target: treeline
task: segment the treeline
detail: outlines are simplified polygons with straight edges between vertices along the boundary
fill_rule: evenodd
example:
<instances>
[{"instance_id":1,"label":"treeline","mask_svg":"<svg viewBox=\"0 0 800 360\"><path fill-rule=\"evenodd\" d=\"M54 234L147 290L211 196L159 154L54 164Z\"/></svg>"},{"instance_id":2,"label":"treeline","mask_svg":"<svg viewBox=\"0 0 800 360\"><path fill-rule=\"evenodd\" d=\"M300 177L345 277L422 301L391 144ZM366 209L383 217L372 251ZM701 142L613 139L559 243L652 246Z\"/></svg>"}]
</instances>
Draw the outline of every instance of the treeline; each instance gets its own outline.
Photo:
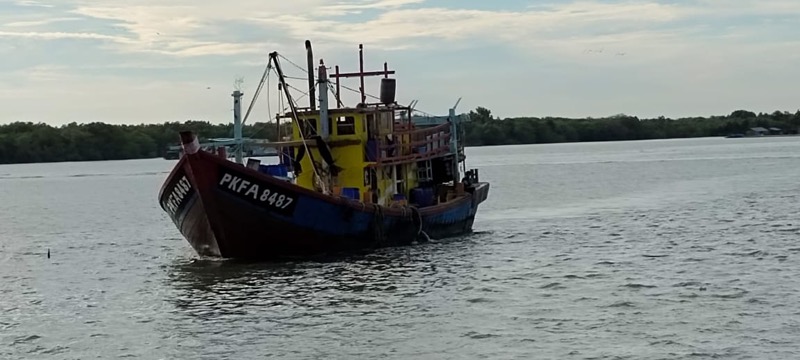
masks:
<instances>
[{"instance_id":1,"label":"treeline","mask_svg":"<svg viewBox=\"0 0 800 360\"><path fill-rule=\"evenodd\" d=\"M653 119L640 119L634 116L620 115L604 118L571 119L554 117L538 118L495 118L487 108L480 107L469 113L471 121L464 125L466 144L470 146L592 141L608 141L721 136L738 133L745 134L753 127L779 128L781 133L797 133L800 126L800 111L793 113L776 111L770 114L738 110L726 116L699 117L672 119L661 117ZM225 138L233 136L233 124L212 124L203 120L157 124L125 125L111 125L97 122L86 124L72 123L58 127L40 123L20 122L0 126L0 164L69 161L113 160L162 157L169 146L177 144L179 130L193 130L202 140L210 138ZM275 123L257 123L243 127L244 137L263 138L276 141L277 129ZM286 122L281 132L286 135L288 128Z\"/></svg>"},{"instance_id":2,"label":"treeline","mask_svg":"<svg viewBox=\"0 0 800 360\"><path fill-rule=\"evenodd\" d=\"M466 124L465 131L466 145L471 146L520 144L595 141L607 141L726 136L732 134L747 134L753 127L778 128L782 134L796 134L800 125L800 110L795 113L776 111L770 114L762 113L757 114L744 110L737 110L726 116L698 117L671 119L662 117L651 119L641 119L623 114L605 118L574 119L553 117L537 118L495 118L488 109L480 107L470 113L471 122Z\"/></svg>"},{"instance_id":3,"label":"treeline","mask_svg":"<svg viewBox=\"0 0 800 360\"><path fill-rule=\"evenodd\" d=\"M179 131L192 130L199 136L201 141L208 138L227 138L233 136L233 124L213 124L201 121L187 121L158 124L124 125L112 125L98 122L86 124L71 123L57 128L43 123L18 122L0 126L0 164L72 161L115 160L162 157L169 146L178 144L179 138ZM277 129L275 123L258 123L251 125L245 125L243 129L243 137L265 138L276 141ZM284 126L283 135L288 130Z\"/></svg>"}]
</instances>

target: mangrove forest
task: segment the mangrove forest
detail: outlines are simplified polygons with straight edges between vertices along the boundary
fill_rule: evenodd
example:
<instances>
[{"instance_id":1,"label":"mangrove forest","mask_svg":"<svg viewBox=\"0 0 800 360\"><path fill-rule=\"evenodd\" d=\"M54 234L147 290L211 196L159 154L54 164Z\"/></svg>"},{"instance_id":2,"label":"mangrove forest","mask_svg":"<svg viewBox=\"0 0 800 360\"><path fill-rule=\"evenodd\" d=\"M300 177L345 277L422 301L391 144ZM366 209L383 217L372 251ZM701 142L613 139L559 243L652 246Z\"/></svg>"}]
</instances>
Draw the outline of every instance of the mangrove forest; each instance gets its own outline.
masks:
<instances>
[{"instance_id":1,"label":"mangrove forest","mask_svg":"<svg viewBox=\"0 0 800 360\"><path fill-rule=\"evenodd\" d=\"M800 111L793 113L782 111L770 113L756 113L739 109L728 115L671 119L663 117L644 119L623 114L601 118L519 117L501 119L493 116L490 110L479 107L469 113L470 119L463 128L467 146L597 141L611 141L680 138L757 134L797 134L800 127ZM0 164L72 161L115 160L162 157L170 145L176 145L179 130L192 130L204 139L232 137L233 124L213 124L209 122L191 120L183 122L169 122L157 124L114 125L97 122L79 124L75 122L60 126L52 126L44 123L18 122L0 125ZM245 137L262 138L276 141L277 124L268 122L246 125L243 132ZM282 133L287 133L284 123Z\"/></svg>"}]
</instances>

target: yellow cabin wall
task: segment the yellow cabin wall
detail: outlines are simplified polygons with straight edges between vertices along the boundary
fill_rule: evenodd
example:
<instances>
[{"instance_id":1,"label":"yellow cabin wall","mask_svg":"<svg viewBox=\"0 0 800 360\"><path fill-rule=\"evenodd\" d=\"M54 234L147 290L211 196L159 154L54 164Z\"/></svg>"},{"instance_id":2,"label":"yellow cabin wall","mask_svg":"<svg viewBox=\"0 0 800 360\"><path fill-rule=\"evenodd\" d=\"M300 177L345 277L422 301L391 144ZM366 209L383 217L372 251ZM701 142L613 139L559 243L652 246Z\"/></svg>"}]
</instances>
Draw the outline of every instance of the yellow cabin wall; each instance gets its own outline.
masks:
<instances>
[{"instance_id":1,"label":"yellow cabin wall","mask_svg":"<svg viewBox=\"0 0 800 360\"><path fill-rule=\"evenodd\" d=\"M302 168L302 172L296 179L296 185L300 186L304 188L314 190L313 177L314 172L312 167L310 158L308 153L310 152L314 159L321 159L319 152L314 147L308 147L308 151L300 162ZM300 131L297 123L295 122L292 127L292 136L293 140L301 140ZM306 119L318 121L318 117L307 117ZM295 157L301 149L299 147L294 150Z\"/></svg>"},{"instance_id":2,"label":"yellow cabin wall","mask_svg":"<svg viewBox=\"0 0 800 360\"><path fill-rule=\"evenodd\" d=\"M339 135L335 120L331 122L331 133L329 141L342 140L359 140L358 144L331 148L334 163L342 169L335 180L334 184L338 189L345 188L358 188L361 201L371 201L370 192L371 186L365 184L365 168L372 163L365 162L365 146L368 138L365 114L341 114L330 117L335 119L346 116L354 116L355 134L347 135ZM395 192L394 165L377 169L378 191L378 204L390 205ZM297 177L296 184L307 189L314 189L314 171L309 157L307 153L301 161L303 172ZM407 199L411 189L418 186L416 163L402 164L402 174L405 179L404 194ZM390 118L386 116L381 116L380 128L382 133L391 132L390 128L383 129L391 124ZM314 147L307 148L319 164L324 162L318 150ZM300 140L299 129L295 123L292 129L293 139ZM408 135L403 135L399 140L404 143L411 141ZM306 117L306 119L318 120L318 117ZM401 153L406 154L410 150L404 148ZM317 129L320 125L317 120Z\"/></svg>"},{"instance_id":3,"label":"yellow cabin wall","mask_svg":"<svg viewBox=\"0 0 800 360\"><path fill-rule=\"evenodd\" d=\"M365 163L364 145L367 139L366 125L363 114L343 114L330 117L334 119L349 116L354 117L355 134L339 135L336 121L331 121L331 132L329 141L342 140L358 140L359 144L343 146L331 147L331 154L336 165L342 169L335 180L334 185L339 188L358 188L362 201L366 199L365 195L369 189L365 184L364 168L369 163ZM301 161L303 172L298 176L296 184L307 189L314 189L314 174L310 159L307 154ZM309 150L318 163L324 162L318 150L309 146ZM300 134L296 123L293 127L293 139L300 140ZM317 128L320 129L319 117L306 117L306 119L317 120Z\"/></svg>"},{"instance_id":4,"label":"yellow cabin wall","mask_svg":"<svg viewBox=\"0 0 800 360\"><path fill-rule=\"evenodd\" d=\"M336 165L342 168L336 180L336 185L341 188L358 188L361 196L361 200L365 200L364 195L369 188L365 186L364 167L364 148L363 143L358 145L353 145L338 147L332 150L333 157Z\"/></svg>"}]
</instances>

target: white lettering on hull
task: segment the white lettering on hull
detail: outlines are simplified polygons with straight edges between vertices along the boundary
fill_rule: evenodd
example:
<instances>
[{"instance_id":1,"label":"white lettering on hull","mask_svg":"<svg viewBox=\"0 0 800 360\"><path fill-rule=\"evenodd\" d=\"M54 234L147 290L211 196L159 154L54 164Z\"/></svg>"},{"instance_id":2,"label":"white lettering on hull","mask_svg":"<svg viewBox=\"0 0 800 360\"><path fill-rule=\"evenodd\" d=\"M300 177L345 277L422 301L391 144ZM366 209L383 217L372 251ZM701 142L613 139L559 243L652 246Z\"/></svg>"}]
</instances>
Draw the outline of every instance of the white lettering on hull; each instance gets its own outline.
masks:
<instances>
[{"instance_id":1,"label":"white lettering on hull","mask_svg":"<svg viewBox=\"0 0 800 360\"><path fill-rule=\"evenodd\" d=\"M220 179L218 184L220 188L226 189L236 194L265 206L279 210L283 210L287 209L296 201L295 197L283 192L266 188L262 188L257 184L234 175L225 173Z\"/></svg>"},{"instance_id":2,"label":"white lettering on hull","mask_svg":"<svg viewBox=\"0 0 800 360\"><path fill-rule=\"evenodd\" d=\"M191 184L188 180L185 175L178 181L173 188L171 192L163 204L170 216L173 217L175 216L181 205L186 199L187 195L191 192L192 188Z\"/></svg>"}]
</instances>

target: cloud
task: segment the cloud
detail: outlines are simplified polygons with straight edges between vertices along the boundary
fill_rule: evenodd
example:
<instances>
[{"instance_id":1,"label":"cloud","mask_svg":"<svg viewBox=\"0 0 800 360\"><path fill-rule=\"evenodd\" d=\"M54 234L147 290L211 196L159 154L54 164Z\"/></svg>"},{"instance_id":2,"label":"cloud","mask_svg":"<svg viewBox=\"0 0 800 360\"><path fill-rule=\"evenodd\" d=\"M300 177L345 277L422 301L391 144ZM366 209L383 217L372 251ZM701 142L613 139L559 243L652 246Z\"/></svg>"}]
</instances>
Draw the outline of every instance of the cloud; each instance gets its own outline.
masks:
<instances>
[{"instance_id":1,"label":"cloud","mask_svg":"<svg viewBox=\"0 0 800 360\"><path fill-rule=\"evenodd\" d=\"M391 0L365 1L363 0L354 2L353 1L324 5L313 11L313 14L319 16L341 16L349 14L358 14L365 10L392 9L403 7L409 5L422 3L426 0Z\"/></svg>"},{"instance_id":2,"label":"cloud","mask_svg":"<svg viewBox=\"0 0 800 360\"><path fill-rule=\"evenodd\" d=\"M519 94L539 86L537 111L558 115L573 110L575 98L588 98L583 115L639 111L650 104L658 111L692 94L691 100L702 98L703 91L729 95L732 100L745 98L737 89L758 88L775 99L787 97L765 85L783 76L799 76L792 63L798 61L800 1L708 0L679 1L632 0L558 1L527 7L498 2L484 2L474 9L475 2L455 2L447 7L423 0L304 0L282 1L240 0L233 4L207 0L53 0L45 2L17 1L10 13L0 4L0 51L16 55L1 64L0 92L11 94L35 90L49 94L62 112L100 111L74 105L89 102L92 93L122 91L126 96L110 96L102 100L134 112L122 99L136 99L141 115L161 119L182 114L190 107L195 117L222 107L215 117L227 119L230 95L227 91L214 95L217 102L194 110L189 100L179 100L175 94L208 87L190 80L202 78L214 88L230 88L234 74L260 75L268 52L276 49L304 66L302 40L311 39L317 55L331 65L345 59L351 66L357 43L366 44L370 57L387 57L403 79L399 87L414 88L428 110L451 105L455 93L483 101L487 107L525 114L531 102L518 100ZM75 91L59 95L49 87L58 82L75 84ZM185 95L197 101L208 93ZM768 105L770 96L762 95L758 101ZM37 117L58 116L40 110ZM23 71L12 77L6 75L13 70ZM298 71L287 65L285 71Z\"/></svg>"},{"instance_id":3,"label":"cloud","mask_svg":"<svg viewBox=\"0 0 800 360\"><path fill-rule=\"evenodd\" d=\"M289 28L294 37L309 36L313 38L339 42L362 42L377 46L395 46L399 44L412 42L419 46L431 39L458 40L481 38L515 42L527 42L538 39L554 38L594 26L620 26L619 24L643 26L657 22L670 21L680 16L681 9L675 6L649 3L612 4L594 3L576 3L553 7L519 12L461 9L433 8L402 9L383 12L371 21L354 22L331 20L320 20L308 15L283 15L255 20L271 25Z\"/></svg>"},{"instance_id":4,"label":"cloud","mask_svg":"<svg viewBox=\"0 0 800 360\"><path fill-rule=\"evenodd\" d=\"M73 4L68 14L107 22L105 28L70 35L66 32L23 33L6 31L3 35L50 39L57 37L112 40L117 51L125 53L152 53L177 57L226 56L261 53L267 49L310 38L323 46L360 43L384 50L433 49L443 46L461 47L500 42L523 49L552 52L557 56L581 54L587 47L610 46L630 53L630 47L640 47L654 57L654 43L663 51L684 41L696 43L698 37L706 37L703 26L710 21L756 14L786 16L800 13L800 2L779 0L769 2L750 0L734 2L718 0L700 0L690 3L662 3L651 1L631 1L617 2L581 1L534 6L518 11L459 9L425 6L425 0L355 0L332 2L321 0L301 0L268 4L259 0L239 0L235 7L221 2L178 0L168 2L149 0L120 0L113 3L97 0L61 0L63 4ZM107 34L109 28L122 29L124 33ZM361 14L356 22L350 17L368 10L370 15ZM744 26L751 34L759 29L753 26ZM35 20L11 25L35 25ZM40 20L43 25L56 19Z\"/></svg>"},{"instance_id":5,"label":"cloud","mask_svg":"<svg viewBox=\"0 0 800 360\"><path fill-rule=\"evenodd\" d=\"M240 43L235 40L243 34L228 30L250 17L270 18L287 14L301 14L310 13L314 16L318 16L342 14L361 9L387 9L420 2L422 0L390 0L343 2L330 5L325 0L300 0L275 4L254 0L237 1L236 6L215 2L207 2L200 4L194 1L179 0L173 1L167 6L161 1L144 0L138 2L122 1L109 6L107 2L85 1L70 12L74 14L109 21L128 32L131 41L124 42L118 50L126 52L151 52L182 57L212 55L229 55L260 52L268 45L274 44L273 37L282 35L280 27L263 27L252 29L255 35L260 35L266 40Z\"/></svg>"},{"instance_id":6,"label":"cloud","mask_svg":"<svg viewBox=\"0 0 800 360\"><path fill-rule=\"evenodd\" d=\"M38 20L23 21L19 21L11 22L3 24L3 26L8 27L40 27L60 22L77 21L82 19L75 17L64 17L60 18L46 18Z\"/></svg>"},{"instance_id":7,"label":"cloud","mask_svg":"<svg viewBox=\"0 0 800 360\"><path fill-rule=\"evenodd\" d=\"M39 7L50 8L54 7L53 5L49 4L45 4L41 2L37 1L29 0L18 0L14 2L14 3L19 6L34 7Z\"/></svg>"},{"instance_id":8,"label":"cloud","mask_svg":"<svg viewBox=\"0 0 800 360\"><path fill-rule=\"evenodd\" d=\"M4 37L19 38L43 39L46 40L71 39L84 39L105 40L109 40L123 43L129 41L122 37L93 33L63 32L18 32L0 31L0 38Z\"/></svg>"}]
</instances>

